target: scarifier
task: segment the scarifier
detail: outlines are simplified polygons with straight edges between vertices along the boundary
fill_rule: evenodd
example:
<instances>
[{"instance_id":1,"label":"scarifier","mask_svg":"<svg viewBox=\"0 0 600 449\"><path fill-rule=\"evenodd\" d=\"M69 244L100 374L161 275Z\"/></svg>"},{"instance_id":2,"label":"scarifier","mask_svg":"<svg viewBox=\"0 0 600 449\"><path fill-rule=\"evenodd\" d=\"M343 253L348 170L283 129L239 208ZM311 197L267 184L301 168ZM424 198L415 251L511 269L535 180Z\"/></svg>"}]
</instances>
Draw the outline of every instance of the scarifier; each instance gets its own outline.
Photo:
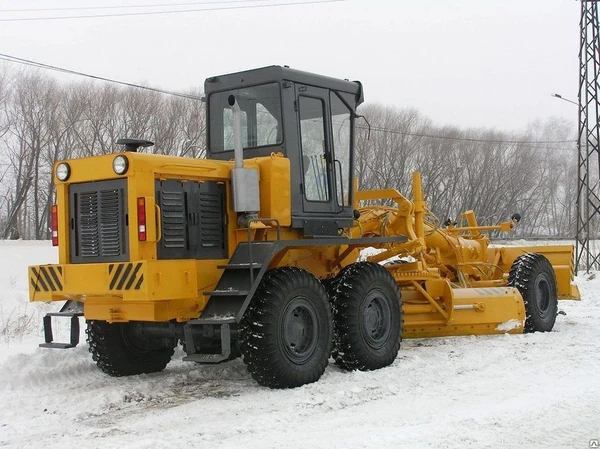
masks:
<instances>
[{"instance_id":1,"label":"scarifier","mask_svg":"<svg viewBox=\"0 0 600 449\"><path fill-rule=\"evenodd\" d=\"M356 107L363 102L362 84L274 66L209 78L205 83L207 110L207 159L193 159L137 152L153 142L122 138L123 153L56 162L54 170L57 204L52 209L52 241L59 251L59 264L29 266L31 301L67 301L60 312L44 317L45 347L66 348L79 344L79 317L85 317L90 351L99 368L113 377L160 371L168 364L178 342L182 342L188 362L220 363L242 355L249 372L259 384L274 388L295 387L319 380L331 356L342 369L372 370L389 365L396 359L402 338L551 331L557 315L557 299L580 299L573 281L572 246L518 247L492 247L486 231L511 231L520 216L494 226L479 226L473 211L462 213L461 223L439 225L428 210L418 173L413 174L413 201L395 190L359 191L353 177ZM53 342L52 317L71 318L71 337L68 343ZM380 249L365 260L358 261L362 248Z\"/></svg>"}]
</instances>

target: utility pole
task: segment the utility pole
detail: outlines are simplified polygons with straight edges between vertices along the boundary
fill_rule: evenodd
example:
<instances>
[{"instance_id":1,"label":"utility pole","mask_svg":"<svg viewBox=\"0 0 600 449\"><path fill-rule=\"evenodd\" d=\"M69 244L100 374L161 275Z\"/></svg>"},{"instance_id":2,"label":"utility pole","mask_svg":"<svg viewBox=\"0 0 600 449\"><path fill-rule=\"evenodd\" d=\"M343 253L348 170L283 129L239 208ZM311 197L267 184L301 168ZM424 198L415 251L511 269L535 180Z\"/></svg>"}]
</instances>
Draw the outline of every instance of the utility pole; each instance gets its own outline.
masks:
<instances>
[{"instance_id":1,"label":"utility pole","mask_svg":"<svg viewBox=\"0 0 600 449\"><path fill-rule=\"evenodd\" d=\"M598 12L598 0L581 0L580 41L579 60L580 64L579 92L578 97L579 102L578 165L578 185L576 207L576 267L588 271L600 268L600 255L596 249L593 240L598 234L598 226L600 222L600 127L599 83L600 79L600 30Z\"/></svg>"}]
</instances>

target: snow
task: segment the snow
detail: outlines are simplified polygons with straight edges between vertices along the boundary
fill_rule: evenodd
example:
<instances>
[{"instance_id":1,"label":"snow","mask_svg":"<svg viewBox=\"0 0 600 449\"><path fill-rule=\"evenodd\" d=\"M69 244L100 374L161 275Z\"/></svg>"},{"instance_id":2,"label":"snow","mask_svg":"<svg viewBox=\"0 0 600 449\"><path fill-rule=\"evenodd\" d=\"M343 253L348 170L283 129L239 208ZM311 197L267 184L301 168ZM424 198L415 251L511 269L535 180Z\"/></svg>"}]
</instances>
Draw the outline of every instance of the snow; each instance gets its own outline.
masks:
<instances>
[{"instance_id":1,"label":"snow","mask_svg":"<svg viewBox=\"0 0 600 449\"><path fill-rule=\"evenodd\" d=\"M27 303L27 264L56 262L56 250L47 242L0 242L0 447L45 448L86 447L169 448L173 447L256 448L587 448L591 439L600 438L600 340L597 326L600 321L600 276L581 275L577 280L582 296L582 302L560 302L558 307L568 315L558 317L553 333L404 340L398 357L391 367L371 372L344 372L331 363L319 382L291 390L271 390L259 386L251 379L240 359L219 365L205 366L181 361L181 348L163 373L112 379L95 368L85 344L70 350L39 349L36 345L42 341L41 318L46 311L59 309L59 304Z\"/></svg>"},{"instance_id":2,"label":"snow","mask_svg":"<svg viewBox=\"0 0 600 449\"><path fill-rule=\"evenodd\" d=\"M522 320L512 319L508 321L507 321L496 326L496 330L499 331L509 332L509 331L523 327L524 323L524 321Z\"/></svg>"}]
</instances>

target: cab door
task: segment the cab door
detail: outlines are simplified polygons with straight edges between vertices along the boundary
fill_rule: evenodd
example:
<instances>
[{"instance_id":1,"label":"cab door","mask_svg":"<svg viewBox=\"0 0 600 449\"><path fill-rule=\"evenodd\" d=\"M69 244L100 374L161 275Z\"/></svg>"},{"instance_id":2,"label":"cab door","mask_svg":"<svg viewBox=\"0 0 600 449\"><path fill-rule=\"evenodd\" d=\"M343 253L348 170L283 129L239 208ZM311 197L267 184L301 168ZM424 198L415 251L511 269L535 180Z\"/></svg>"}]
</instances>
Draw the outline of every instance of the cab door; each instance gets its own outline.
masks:
<instances>
[{"instance_id":1,"label":"cab door","mask_svg":"<svg viewBox=\"0 0 600 449\"><path fill-rule=\"evenodd\" d=\"M336 199L333 193L333 161L330 136L329 117L329 91L326 89L296 84L296 104L298 117L300 149L301 185L303 211L309 215L324 216L336 213Z\"/></svg>"}]
</instances>

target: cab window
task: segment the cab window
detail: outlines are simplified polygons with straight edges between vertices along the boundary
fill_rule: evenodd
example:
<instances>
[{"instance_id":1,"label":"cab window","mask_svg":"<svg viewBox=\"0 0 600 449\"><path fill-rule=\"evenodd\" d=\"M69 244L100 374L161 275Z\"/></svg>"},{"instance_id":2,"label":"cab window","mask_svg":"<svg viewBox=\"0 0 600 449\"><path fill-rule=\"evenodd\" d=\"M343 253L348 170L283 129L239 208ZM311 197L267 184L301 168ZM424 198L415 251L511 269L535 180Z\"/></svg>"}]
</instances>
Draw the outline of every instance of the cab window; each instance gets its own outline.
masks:
<instances>
[{"instance_id":1,"label":"cab window","mask_svg":"<svg viewBox=\"0 0 600 449\"><path fill-rule=\"evenodd\" d=\"M324 103L322 99L300 96L299 101L300 124L302 163L304 175L304 192L305 196L308 201L329 201L329 183L327 171Z\"/></svg>"},{"instance_id":2,"label":"cab window","mask_svg":"<svg viewBox=\"0 0 600 449\"><path fill-rule=\"evenodd\" d=\"M336 193L338 205L343 206L348 206L350 201L349 194L350 190L351 168L351 163L350 159L351 151L351 110L335 92L331 92L330 97L331 119L332 119L333 147L335 165L334 169L335 173L337 186Z\"/></svg>"},{"instance_id":3,"label":"cab window","mask_svg":"<svg viewBox=\"0 0 600 449\"><path fill-rule=\"evenodd\" d=\"M233 113L228 106L228 97L234 94L242 112L242 145L246 148L254 148L282 144L283 140L280 91L278 83L268 83L268 84L214 93L209 96L209 147L211 152L216 153L234 149L233 129Z\"/></svg>"}]
</instances>

